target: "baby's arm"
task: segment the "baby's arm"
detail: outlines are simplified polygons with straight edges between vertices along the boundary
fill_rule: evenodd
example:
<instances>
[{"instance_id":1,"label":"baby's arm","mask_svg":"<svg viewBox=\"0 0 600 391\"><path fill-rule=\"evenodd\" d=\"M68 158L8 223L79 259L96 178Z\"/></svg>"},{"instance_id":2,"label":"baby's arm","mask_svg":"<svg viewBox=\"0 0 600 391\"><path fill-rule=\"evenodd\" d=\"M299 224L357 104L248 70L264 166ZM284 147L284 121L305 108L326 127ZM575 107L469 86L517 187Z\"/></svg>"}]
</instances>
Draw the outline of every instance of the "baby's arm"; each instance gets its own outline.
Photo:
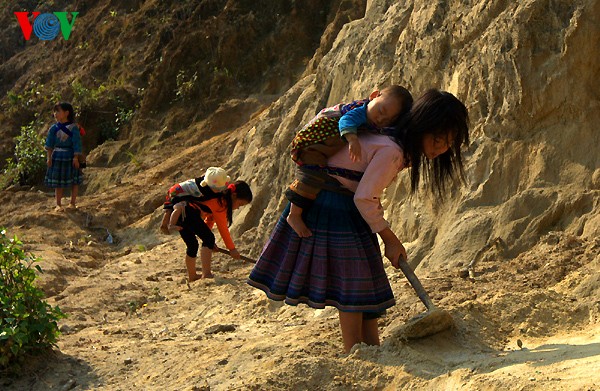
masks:
<instances>
[{"instance_id":1,"label":"baby's arm","mask_svg":"<svg viewBox=\"0 0 600 391\"><path fill-rule=\"evenodd\" d=\"M181 231L182 227L177 225L177 223L184 209L186 204L184 200L174 205L174 209L172 214L171 214L168 228L171 230Z\"/></svg>"},{"instance_id":2,"label":"baby's arm","mask_svg":"<svg viewBox=\"0 0 600 391\"><path fill-rule=\"evenodd\" d=\"M345 137L348 142L349 153L350 157L353 162L360 162L361 158L361 147L356 133L347 133L346 132Z\"/></svg>"},{"instance_id":3,"label":"baby's arm","mask_svg":"<svg viewBox=\"0 0 600 391\"><path fill-rule=\"evenodd\" d=\"M361 125L365 124L367 120L366 115L366 107L358 107L346 113L340 118L339 125L340 135L348 141L349 145L349 153L352 161L357 162L361 160L361 147L357 135L358 129Z\"/></svg>"}]
</instances>

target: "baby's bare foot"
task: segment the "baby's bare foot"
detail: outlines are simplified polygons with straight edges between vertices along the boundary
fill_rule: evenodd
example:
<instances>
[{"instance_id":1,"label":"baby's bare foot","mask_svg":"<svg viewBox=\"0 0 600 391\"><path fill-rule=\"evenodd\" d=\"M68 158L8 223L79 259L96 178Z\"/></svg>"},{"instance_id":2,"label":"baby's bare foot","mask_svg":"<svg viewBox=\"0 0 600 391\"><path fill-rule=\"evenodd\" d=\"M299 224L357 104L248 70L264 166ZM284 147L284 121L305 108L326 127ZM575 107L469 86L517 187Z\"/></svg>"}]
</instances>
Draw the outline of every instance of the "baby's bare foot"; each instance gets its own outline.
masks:
<instances>
[{"instance_id":1,"label":"baby's bare foot","mask_svg":"<svg viewBox=\"0 0 600 391\"><path fill-rule=\"evenodd\" d=\"M312 236L312 233L305 224L301 217L302 216L288 215L287 219L286 219L288 223L297 234L300 237L308 237Z\"/></svg>"},{"instance_id":2,"label":"baby's bare foot","mask_svg":"<svg viewBox=\"0 0 600 391\"><path fill-rule=\"evenodd\" d=\"M193 275L195 276L191 276L188 278L189 282L193 282L202 278L202 276L198 275Z\"/></svg>"},{"instance_id":3,"label":"baby's bare foot","mask_svg":"<svg viewBox=\"0 0 600 391\"><path fill-rule=\"evenodd\" d=\"M201 277L203 278L214 278L214 276L211 272L210 274L206 274Z\"/></svg>"}]
</instances>

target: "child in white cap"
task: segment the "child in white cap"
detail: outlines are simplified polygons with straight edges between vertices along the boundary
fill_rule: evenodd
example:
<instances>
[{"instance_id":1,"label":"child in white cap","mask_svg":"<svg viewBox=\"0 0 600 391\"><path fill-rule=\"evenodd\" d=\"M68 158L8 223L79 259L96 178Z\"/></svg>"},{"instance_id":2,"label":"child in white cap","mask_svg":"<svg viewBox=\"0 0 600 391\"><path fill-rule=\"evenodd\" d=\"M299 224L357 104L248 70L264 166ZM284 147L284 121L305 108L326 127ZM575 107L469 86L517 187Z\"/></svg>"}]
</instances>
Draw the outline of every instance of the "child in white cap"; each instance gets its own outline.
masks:
<instances>
[{"instance_id":1,"label":"child in white cap","mask_svg":"<svg viewBox=\"0 0 600 391\"><path fill-rule=\"evenodd\" d=\"M204 175L198 178L192 179L173 185L168 191L166 196L166 200L163 205L165 212L160 228L163 233L168 234L169 230L170 221L177 222L182 210L178 207L173 214L174 206L181 201L192 200L203 201L219 197L220 193L226 190L228 184L231 179L224 169L220 167L209 167Z\"/></svg>"}]
</instances>

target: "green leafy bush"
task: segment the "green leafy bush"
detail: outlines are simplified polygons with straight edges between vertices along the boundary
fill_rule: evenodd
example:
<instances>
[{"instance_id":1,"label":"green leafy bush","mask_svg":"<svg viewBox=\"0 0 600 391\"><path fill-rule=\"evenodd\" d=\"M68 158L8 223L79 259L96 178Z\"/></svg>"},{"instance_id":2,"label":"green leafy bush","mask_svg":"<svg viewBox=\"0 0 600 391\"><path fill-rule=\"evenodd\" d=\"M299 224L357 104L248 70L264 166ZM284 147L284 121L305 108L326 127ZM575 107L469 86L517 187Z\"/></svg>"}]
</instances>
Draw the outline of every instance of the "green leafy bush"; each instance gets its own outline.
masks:
<instances>
[{"instance_id":1,"label":"green leafy bush","mask_svg":"<svg viewBox=\"0 0 600 391\"><path fill-rule=\"evenodd\" d=\"M80 105L79 109L86 107L92 107L98 102L100 98L108 94L110 95L107 87L103 83L96 88L89 88L82 83L82 82L78 80L74 80L71 84L73 95L73 101ZM76 108L75 112L82 112Z\"/></svg>"},{"instance_id":2,"label":"green leafy bush","mask_svg":"<svg viewBox=\"0 0 600 391\"><path fill-rule=\"evenodd\" d=\"M135 114L136 107L128 109L120 98L116 97L113 104L117 107L117 111L112 119L104 122L99 125L100 131L99 130L98 145L99 145L107 141L112 141L117 140L122 131L129 126Z\"/></svg>"},{"instance_id":3,"label":"green leafy bush","mask_svg":"<svg viewBox=\"0 0 600 391\"><path fill-rule=\"evenodd\" d=\"M21 127L21 133L15 139L15 149L14 158L7 158L6 165L0 182L4 187L12 184L31 185L36 184L42 181L46 170L46 153L44 147L45 140L43 136L36 133L40 125L34 121L29 124Z\"/></svg>"},{"instance_id":4,"label":"green leafy bush","mask_svg":"<svg viewBox=\"0 0 600 391\"><path fill-rule=\"evenodd\" d=\"M175 101L185 101L193 97L197 90L198 76L196 72L191 76L189 78L187 74L184 70L180 70L176 77L176 81L177 87L175 91L176 96Z\"/></svg>"},{"instance_id":5,"label":"green leafy bush","mask_svg":"<svg viewBox=\"0 0 600 391\"><path fill-rule=\"evenodd\" d=\"M57 90L49 86L47 86L35 80L30 80L28 84L23 88L17 91L9 90L6 95L5 105L3 105L3 109L11 116L17 115L24 112L35 112L37 107L47 107L53 105L61 100L61 95Z\"/></svg>"},{"instance_id":6,"label":"green leafy bush","mask_svg":"<svg viewBox=\"0 0 600 391\"><path fill-rule=\"evenodd\" d=\"M44 292L33 284L36 277L35 270L42 271L39 265L32 265L40 259L25 253L21 241L16 238L7 238L4 228L0 232L0 367L4 367L27 354L51 347L56 343L59 333L57 321L65 316L58 307L51 307L44 299Z\"/></svg>"}]
</instances>

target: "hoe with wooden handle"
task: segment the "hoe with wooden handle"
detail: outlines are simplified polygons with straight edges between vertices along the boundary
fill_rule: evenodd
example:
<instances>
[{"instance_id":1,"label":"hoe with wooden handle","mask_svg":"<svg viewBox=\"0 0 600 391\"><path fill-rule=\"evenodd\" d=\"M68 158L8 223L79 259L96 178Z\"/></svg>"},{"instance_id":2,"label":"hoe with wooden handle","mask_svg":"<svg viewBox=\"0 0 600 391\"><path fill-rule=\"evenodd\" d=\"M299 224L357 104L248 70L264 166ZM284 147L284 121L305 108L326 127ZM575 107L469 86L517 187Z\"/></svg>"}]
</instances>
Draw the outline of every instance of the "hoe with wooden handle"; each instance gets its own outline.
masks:
<instances>
[{"instance_id":1,"label":"hoe with wooden handle","mask_svg":"<svg viewBox=\"0 0 600 391\"><path fill-rule=\"evenodd\" d=\"M396 331L402 338L411 339L423 338L446 330L452 327L454 323L452 317L447 311L437 308L433 303L418 278L405 259L402 256L399 260L399 267L417 294L419 298L427 308L426 312L418 315L410 319Z\"/></svg>"},{"instance_id":2,"label":"hoe with wooden handle","mask_svg":"<svg viewBox=\"0 0 600 391\"><path fill-rule=\"evenodd\" d=\"M216 251L217 251L224 254L230 255L230 251L219 247L216 247ZM241 259L244 261L254 263L256 263L256 260L253 259L245 256L241 255Z\"/></svg>"}]
</instances>

